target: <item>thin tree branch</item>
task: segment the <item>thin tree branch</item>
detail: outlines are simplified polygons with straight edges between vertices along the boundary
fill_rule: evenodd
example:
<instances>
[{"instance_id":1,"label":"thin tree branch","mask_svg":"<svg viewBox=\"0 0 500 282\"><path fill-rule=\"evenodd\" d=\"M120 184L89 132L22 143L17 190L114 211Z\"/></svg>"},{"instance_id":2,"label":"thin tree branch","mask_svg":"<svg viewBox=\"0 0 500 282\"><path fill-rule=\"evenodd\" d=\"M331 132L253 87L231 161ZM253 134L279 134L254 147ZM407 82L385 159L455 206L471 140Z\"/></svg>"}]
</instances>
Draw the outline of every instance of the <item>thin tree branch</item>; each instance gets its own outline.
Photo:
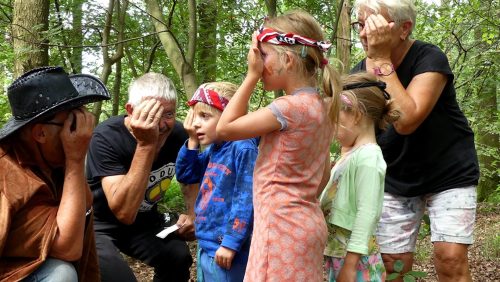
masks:
<instances>
[{"instance_id":1,"label":"thin tree branch","mask_svg":"<svg viewBox=\"0 0 500 282\"><path fill-rule=\"evenodd\" d=\"M64 44L64 45L68 45L68 42L66 36L64 35L64 31L63 22L61 17L61 13L60 9L59 0L55 0L54 2L58 21L58 27L61 31L62 40ZM77 72L74 67L73 63L71 60L71 49L58 47L58 48L62 54L66 56L73 74ZM63 55L62 62L63 60L65 67L66 69L66 60Z\"/></svg>"},{"instance_id":2,"label":"thin tree branch","mask_svg":"<svg viewBox=\"0 0 500 282\"><path fill-rule=\"evenodd\" d=\"M161 44L161 42L159 39L154 45L148 57L148 63L145 68L145 73L149 72L151 68L154 61L155 53L158 48Z\"/></svg>"},{"instance_id":3,"label":"thin tree branch","mask_svg":"<svg viewBox=\"0 0 500 282\"><path fill-rule=\"evenodd\" d=\"M184 61L186 61L186 57L182 48L180 48L181 45L173 33L168 29L168 25L162 20L146 11L135 4L127 0L125 1L127 1L140 11L144 13L150 17L157 21L167 28L167 30L161 32L167 32L171 36L177 47ZM159 33L161 33L160 32L156 32Z\"/></svg>"},{"instance_id":4,"label":"thin tree branch","mask_svg":"<svg viewBox=\"0 0 500 282\"><path fill-rule=\"evenodd\" d=\"M124 50L127 58L128 64L134 78L137 78L138 76L138 75L135 64L127 44L126 46L125 44Z\"/></svg>"},{"instance_id":5,"label":"thin tree branch","mask_svg":"<svg viewBox=\"0 0 500 282\"><path fill-rule=\"evenodd\" d=\"M51 47L72 48L101 48L113 46L124 43L137 40L161 33L165 32L170 33L170 31L168 30L163 30L161 31L153 32L145 35L131 38L120 41L118 41L114 43L103 44L97 45L64 45L47 43L34 41L21 38L17 37L12 37L21 40L28 43L35 44L43 45Z\"/></svg>"},{"instance_id":6,"label":"thin tree branch","mask_svg":"<svg viewBox=\"0 0 500 282\"><path fill-rule=\"evenodd\" d=\"M5 9L0 9L0 10L5 17L7 18L9 23L13 22L12 21L12 18L8 16L10 15L5 11L3 10Z\"/></svg>"},{"instance_id":7,"label":"thin tree branch","mask_svg":"<svg viewBox=\"0 0 500 282\"><path fill-rule=\"evenodd\" d=\"M333 42L335 40L335 45L337 45L336 39L337 37L338 26L340 19L342 9L344 4L344 0L341 0L337 9L337 12L333 29L331 37L331 41ZM332 49L331 49L329 50L328 51L328 56L330 56Z\"/></svg>"},{"instance_id":8,"label":"thin tree branch","mask_svg":"<svg viewBox=\"0 0 500 282\"><path fill-rule=\"evenodd\" d=\"M197 36L197 28L196 5L196 1L194 0L188 0L189 20L188 38L189 38L188 42L187 51L187 60L189 64L193 66L194 64L196 52Z\"/></svg>"},{"instance_id":9,"label":"thin tree branch","mask_svg":"<svg viewBox=\"0 0 500 282\"><path fill-rule=\"evenodd\" d=\"M177 3L177 1L173 1L172 7L169 13L168 18L168 24L167 28L170 29L172 25L173 13L174 13L175 7Z\"/></svg>"}]
</instances>

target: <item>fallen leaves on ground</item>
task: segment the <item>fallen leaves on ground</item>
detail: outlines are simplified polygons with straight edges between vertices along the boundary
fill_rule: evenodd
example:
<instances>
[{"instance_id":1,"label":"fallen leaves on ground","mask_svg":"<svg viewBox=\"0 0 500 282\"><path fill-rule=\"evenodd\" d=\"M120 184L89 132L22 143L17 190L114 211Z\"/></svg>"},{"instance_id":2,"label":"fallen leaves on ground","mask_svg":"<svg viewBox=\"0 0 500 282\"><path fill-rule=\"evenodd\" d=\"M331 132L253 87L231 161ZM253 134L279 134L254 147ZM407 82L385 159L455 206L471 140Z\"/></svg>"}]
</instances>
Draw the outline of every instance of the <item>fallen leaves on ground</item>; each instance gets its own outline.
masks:
<instances>
[{"instance_id":1,"label":"fallen leaves on ground","mask_svg":"<svg viewBox=\"0 0 500 282\"><path fill-rule=\"evenodd\" d=\"M490 240L495 236L500 236L500 204L480 204L478 210L474 234L475 238L475 242L469 249L469 262L472 275L474 282L500 282L500 258L494 258L489 254L485 254L485 250ZM417 248L427 248L429 255L425 256L425 261L416 261L414 265L414 270L424 271L428 274L426 278L417 281L438 282L432 260L432 246L429 235L426 238L417 242ZM131 267L139 282L153 281L153 269L137 260L124 256ZM191 270L191 281L196 281L196 242L190 242L189 245L194 261Z\"/></svg>"}]
</instances>

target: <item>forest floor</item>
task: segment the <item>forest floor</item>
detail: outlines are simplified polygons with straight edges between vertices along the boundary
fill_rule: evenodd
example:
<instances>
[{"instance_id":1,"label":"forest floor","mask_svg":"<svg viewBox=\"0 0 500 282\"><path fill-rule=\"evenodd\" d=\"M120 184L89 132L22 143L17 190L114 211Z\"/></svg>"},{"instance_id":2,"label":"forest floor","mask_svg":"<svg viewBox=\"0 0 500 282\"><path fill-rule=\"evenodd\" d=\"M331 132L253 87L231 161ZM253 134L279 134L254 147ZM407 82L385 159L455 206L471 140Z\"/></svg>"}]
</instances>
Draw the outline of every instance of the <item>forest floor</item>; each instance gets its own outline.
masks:
<instances>
[{"instance_id":1,"label":"forest floor","mask_svg":"<svg viewBox=\"0 0 500 282\"><path fill-rule=\"evenodd\" d=\"M487 204L481 203L478 207L474 235L475 241L473 245L469 247L469 262L472 275L474 282L500 282L500 204ZM427 273L427 277L416 280L430 282L438 281L434 268L432 260L432 246L429 235L424 238L417 241L417 251L415 255L416 261L414 265L414 270L423 271ZM153 281L153 272L152 268L130 257L126 257L126 259L133 270L139 282ZM189 244L194 260L195 260L191 269L191 281L196 281L196 242L190 242Z\"/></svg>"}]
</instances>

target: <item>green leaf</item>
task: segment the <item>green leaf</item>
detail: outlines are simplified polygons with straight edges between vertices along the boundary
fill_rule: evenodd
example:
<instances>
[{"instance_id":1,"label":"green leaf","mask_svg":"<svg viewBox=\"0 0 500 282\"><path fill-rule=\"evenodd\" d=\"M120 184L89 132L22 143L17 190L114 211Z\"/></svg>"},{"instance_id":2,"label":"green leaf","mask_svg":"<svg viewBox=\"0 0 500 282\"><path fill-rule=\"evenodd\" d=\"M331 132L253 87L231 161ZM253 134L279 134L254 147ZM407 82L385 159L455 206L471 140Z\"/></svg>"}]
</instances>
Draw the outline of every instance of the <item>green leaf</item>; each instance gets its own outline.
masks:
<instances>
[{"instance_id":1,"label":"green leaf","mask_svg":"<svg viewBox=\"0 0 500 282\"><path fill-rule=\"evenodd\" d=\"M400 274L398 273L393 273L389 274L386 278L386 281L389 281L394 280L400 276Z\"/></svg>"},{"instance_id":2,"label":"green leaf","mask_svg":"<svg viewBox=\"0 0 500 282\"><path fill-rule=\"evenodd\" d=\"M404 275L403 280L403 282L414 282L417 280L412 276L408 275Z\"/></svg>"},{"instance_id":3,"label":"green leaf","mask_svg":"<svg viewBox=\"0 0 500 282\"><path fill-rule=\"evenodd\" d=\"M406 275L410 275L414 277L420 278L427 277L427 273L422 271L410 271L405 274Z\"/></svg>"},{"instance_id":4,"label":"green leaf","mask_svg":"<svg viewBox=\"0 0 500 282\"><path fill-rule=\"evenodd\" d=\"M395 271L397 272L401 272L403 270L404 264L402 260L397 260L394 262L394 266L393 266Z\"/></svg>"}]
</instances>

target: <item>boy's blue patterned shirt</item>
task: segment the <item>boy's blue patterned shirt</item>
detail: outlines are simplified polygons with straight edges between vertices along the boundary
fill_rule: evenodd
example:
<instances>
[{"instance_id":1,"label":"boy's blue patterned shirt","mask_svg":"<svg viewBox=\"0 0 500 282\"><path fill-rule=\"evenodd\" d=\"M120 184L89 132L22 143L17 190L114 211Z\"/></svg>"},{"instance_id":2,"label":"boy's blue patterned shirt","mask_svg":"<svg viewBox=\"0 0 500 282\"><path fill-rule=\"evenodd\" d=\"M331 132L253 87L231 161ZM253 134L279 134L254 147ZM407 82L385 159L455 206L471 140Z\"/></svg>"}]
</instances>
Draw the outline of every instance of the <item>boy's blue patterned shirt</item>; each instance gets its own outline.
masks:
<instances>
[{"instance_id":1,"label":"boy's blue patterned shirt","mask_svg":"<svg viewBox=\"0 0 500 282\"><path fill-rule=\"evenodd\" d=\"M197 197L195 209L195 230L199 246L211 256L215 256L215 252L221 245L238 252L248 252L253 223L253 206L252 202L253 172L258 150L257 149L258 140L254 138L245 140L226 142L218 145L212 144L201 153L197 150L189 150L185 144L179 152L176 163L176 177L179 182L187 184L200 183L200 189Z\"/></svg>"}]
</instances>

